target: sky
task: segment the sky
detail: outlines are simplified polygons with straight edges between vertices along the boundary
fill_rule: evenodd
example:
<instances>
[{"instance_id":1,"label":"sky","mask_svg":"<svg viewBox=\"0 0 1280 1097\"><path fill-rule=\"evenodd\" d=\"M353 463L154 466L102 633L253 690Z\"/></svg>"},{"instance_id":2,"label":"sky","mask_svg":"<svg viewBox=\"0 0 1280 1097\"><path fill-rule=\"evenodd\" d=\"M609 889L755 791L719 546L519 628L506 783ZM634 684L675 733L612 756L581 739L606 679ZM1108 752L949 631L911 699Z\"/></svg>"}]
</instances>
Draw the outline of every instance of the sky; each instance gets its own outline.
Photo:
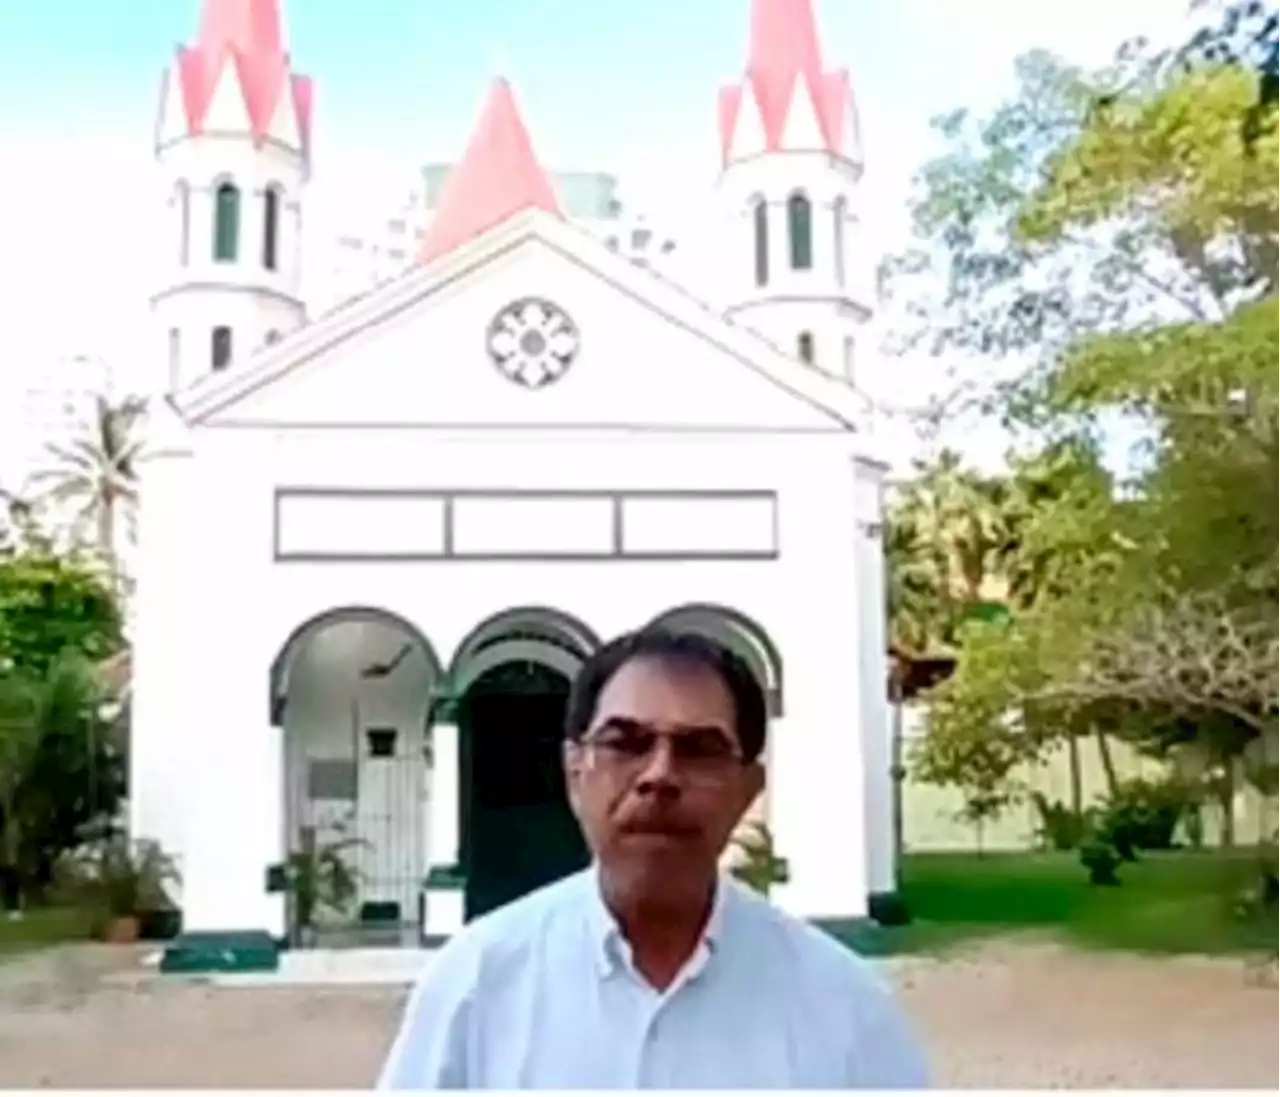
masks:
<instances>
[{"instance_id":1,"label":"sky","mask_svg":"<svg viewBox=\"0 0 1280 1097\"><path fill-rule=\"evenodd\" d=\"M311 239L389 212L422 162L455 160L465 144L491 77L500 72L511 78L541 161L556 170L606 170L620 176L623 199L682 233L697 214L688 195L709 190L716 170L717 87L742 73L750 0L284 0L286 34L296 67L317 81L314 172L307 208ZM124 373L137 368L151 278L147 254L161 200L150 152L162 71L178 42L194 39L201 0L0 0L0 128L7 170L0 174L0 293L8 335L1 369L12 379L60 354L89 353L115 359ZM910 179L936 148L929 119L960 106L989 108L1011 89L1013 59L1030 48L1045 47L1082 63L1102 63L1121 40L1138 33L1168 39L1186 20L1187 0L1080 0L1050 4L1010 0L814 0L827 65L851 70L864 135L871 252L895 250L906 242Z\"/></svg>"}]
</instances>

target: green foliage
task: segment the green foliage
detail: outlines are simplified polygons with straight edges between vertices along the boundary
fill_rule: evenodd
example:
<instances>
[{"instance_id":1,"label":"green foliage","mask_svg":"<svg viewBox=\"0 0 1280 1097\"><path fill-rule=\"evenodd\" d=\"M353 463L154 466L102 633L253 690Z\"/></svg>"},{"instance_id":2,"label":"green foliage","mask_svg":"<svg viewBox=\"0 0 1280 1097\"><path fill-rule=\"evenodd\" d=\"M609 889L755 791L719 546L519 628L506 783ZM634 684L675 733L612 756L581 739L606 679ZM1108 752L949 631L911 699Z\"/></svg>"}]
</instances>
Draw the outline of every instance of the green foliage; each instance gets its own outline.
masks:
<instances>
[{"instance_id":1,"label":"green foliage","mask_svg":"<svg viewBox=\"0 0 1280 1097\"><path fill-rule=\"evenodd\" d=\"M1043 793L1036 791L1030 796L1039 818L1038 837L1043 847L1056 851L1065 851L1078 848L1084 838L1089 821L1085 814L1060 801L1050 802Z\"/></svg>"},{"instance_id":2,"label":"green foliage","mask_svg":"<svg viewBox=\"0 0 1280 1097\"><path fill-rule=\"evenodd\" d=\"M45 673L68 648L95 662L114 654L123 646L121 610L114 596L95 570L74 558L64 558L39 552L24 552L0 558L0 664L38 675Z\"/></svg>"},{"instance_id":3,"label":"green foliage","mask_svg":"<svg viewBox=\"0 0 1280 1097\"><path fill-rule=\"evenodd\" d=\"M51 882L54 863L61 852L79 843L83 826L99 815L112 812L122 790L122 762L102 713L103 694L92 668L83 657L68 651L42 674L14 668L0 675L0 868L8 882L7 902L15 902L14 890L31 894Z\"/></svg>"},{"instance_id":4,"label":"green foliage","mask_svg":"<svg viewBox=\"0 0 1280 1097\"><path fill-rule=\"evenodd\" d=\"M180 881L174 860L155 842L147 840L130 841L126 835L116 832L105 835L98 841L90 843L66 870L64 893L75 899L80 907L110 918L138 917L144 913L174 909L168 888Z\"/></svg>"},{"instance_id":5,"label":"green foliage","mask_svg":"<svg viewBox=\"0 0 1280 1097\"><path fill-rule=\"evenodd\" d=\"M359 837L339 837L290 854L285 865L285 888L292 898L292 914L295 932L314 929L319 914L325 910L338 915L344 915L358 894L359 876L349 863L346 853L365 844Z\"/></svg>"},{"instance_id":6,"label":"green foliage","mask_svg":"<svg viewBox=\"0 0 1280 1097\"><path fill-rule=\"evenodd\" d=\"M1123 853L1127 850L1167 850L1173 848L1177 827L1196 802L1194 790L1186 783L1173 778L1158 780L1135 778L1121 783L1113 795L1103 805L1103 831L1119 843L1117 847Z\"/></svg>"},{"instance_id":7,"label":"green foliage","mask_svg":"<svg viewBox=\"0 0 1280 1097\"><path fill-rule=\"evenodd\" d=\"M1117 871L1124 858L1113 842L1102 836L1092 836L1081 845L1079 855L1080 862L1088 871L1090 884L1096 886L1118 886L1120 882Z\"/></svg>"},{"instance_id":8,"label":"green foliage","mask_svg":"<svg viewBox=\"0 0 1280 1097\"><path fill-rule=\"evenodd\" d=\"M983 566L1004 590L1009 617L950 626L957 671L929 694L928 734L914 763L920 776L990 799L1021 763L1036 761L1053 742L1102 729L1158 750L1192 739L1223 763L1274 727L1277 702L1277 436L1277 151L1275 102L1259 101L1257 71L1237 64L1177 64L1130 51L1105 72L1085 73L1038 53L1020 62L1018 95L984 121L958 114L942 125L953 149L926 168L915 220L924 252L898 265L899 280L914 288L923 275L946 288L938 297L919 296L919 332L941 345L993 357L1025 351L1035 363L1029 373L994 393L990 407L1025 438L1002 482L988 486L982 527L1001 531ZM1117 484L1102 470L1097 446L1108 430L1125 422L1145 439L1134 474ZM919 539L910 565L916 605L923 604ZM935 596L935 632L945 636L952 618ZM952 515L949 529L964 529L964 518Z\"/></svg>"},{"instance_id":9,"label":"green foliage","mask_svg":"<svg viewBox=\"0 0 1280 1097\"><path fill-rule=\"evenodd\" d=\"M767 896L774 885L784 884L790 879L788 862L776 854L772 833L764 822L754 822L735 837L734 844L741 858L731 871L734 876L762 895Z\"/></svg>"}]
</instances>

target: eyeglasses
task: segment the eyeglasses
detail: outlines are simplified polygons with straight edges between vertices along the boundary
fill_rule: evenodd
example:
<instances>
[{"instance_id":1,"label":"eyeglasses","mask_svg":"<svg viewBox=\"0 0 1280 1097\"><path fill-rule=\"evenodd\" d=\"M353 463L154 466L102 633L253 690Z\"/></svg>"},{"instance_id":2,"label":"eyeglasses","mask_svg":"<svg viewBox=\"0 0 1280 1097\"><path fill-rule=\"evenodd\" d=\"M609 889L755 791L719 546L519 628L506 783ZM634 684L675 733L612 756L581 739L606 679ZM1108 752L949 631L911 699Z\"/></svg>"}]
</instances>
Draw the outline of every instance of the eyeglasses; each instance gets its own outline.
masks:
<instances>
[{"instance_id":1,"label":"eyeglasses","mask_svg":"<svg viewBox=\"0 0 1280 1097\"><path fill-rule=\"evenodd\" d=\"M624 772L642 769L650 763L654 752L664 740L669 744L672 767L689 781L713 784L724 779L742 760L741 752L719 727L698 727L661 731L635 721L615 718L582 738L581 744L600 765Z\"/></svg>"}]
</instances>

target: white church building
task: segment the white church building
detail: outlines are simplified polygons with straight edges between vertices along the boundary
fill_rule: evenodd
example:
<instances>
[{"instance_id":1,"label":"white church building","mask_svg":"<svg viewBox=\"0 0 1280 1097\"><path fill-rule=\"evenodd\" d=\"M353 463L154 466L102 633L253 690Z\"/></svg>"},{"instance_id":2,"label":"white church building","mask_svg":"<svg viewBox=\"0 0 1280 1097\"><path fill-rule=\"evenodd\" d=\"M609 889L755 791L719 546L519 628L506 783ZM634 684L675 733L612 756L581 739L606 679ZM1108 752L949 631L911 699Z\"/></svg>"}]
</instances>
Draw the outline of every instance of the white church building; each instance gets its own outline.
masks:
<instances>
[{"instance_id":1,"label":"white church building","mask_svg":"<svg viewBox=\"0 0 1280 1097\"><path fill-rule=\"evenodd\" d=\"M299 295L312 121L311 80L292 71L276 0L206 0L198 40L179 51L165 78L155 149L171 195L167 273L152 305L173 391L152 426L165 458L145 465L138 566L130 768L131 832L157 841L179 861L184 935L170 951L176 965L235 964L236 942L286 940L298 897L286 882L307 863L331 884L316 921L334 934L376 930L405 943L447 937L469 918L586 863L558 770L568 680L601 640L654 621L717 635L748 658L772 700L767 794L758 808L791 872L775 901L809 919L859 919L895 879L881 510L882 465L870 450L866 406L848 372L871 306L858 289L861 159L849 77L823 65L810 0L753 0L745 74L719 94L721 248L719 306L620 256L563 217L507 82L497 80L409 271L324 316L308 317ZM710 88L707 139L717 140Z\"/></svg>"}]
</instances>

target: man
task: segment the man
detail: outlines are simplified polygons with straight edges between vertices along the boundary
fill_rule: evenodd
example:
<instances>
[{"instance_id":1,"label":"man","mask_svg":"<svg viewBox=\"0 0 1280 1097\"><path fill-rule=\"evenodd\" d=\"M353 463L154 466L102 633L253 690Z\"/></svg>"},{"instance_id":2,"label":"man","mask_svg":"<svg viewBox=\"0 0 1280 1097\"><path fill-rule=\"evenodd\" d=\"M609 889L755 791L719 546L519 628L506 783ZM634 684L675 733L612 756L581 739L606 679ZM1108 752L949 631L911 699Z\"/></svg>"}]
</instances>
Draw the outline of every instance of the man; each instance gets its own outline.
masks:
<instances>
[{"instance_id":1,"label":"man","mask_svg":"<svg viewBox=\"0 0 1280 1097\"><path fill-rule=\"evenodd\" d=\"M644 631L615 640L586 662L574 684L568 705L565 768L568 796L594 857L591 868L533 893L467 926L436 956L414 992L380 1081L380 1088L628 1089L711 1088L923 1088L928 1080L921 1051L888 991L849 950L718 872L719 860L743 814L761 792L767 711L764 692L743 659L699 636Z\"/></svg>"}]
</instances>

